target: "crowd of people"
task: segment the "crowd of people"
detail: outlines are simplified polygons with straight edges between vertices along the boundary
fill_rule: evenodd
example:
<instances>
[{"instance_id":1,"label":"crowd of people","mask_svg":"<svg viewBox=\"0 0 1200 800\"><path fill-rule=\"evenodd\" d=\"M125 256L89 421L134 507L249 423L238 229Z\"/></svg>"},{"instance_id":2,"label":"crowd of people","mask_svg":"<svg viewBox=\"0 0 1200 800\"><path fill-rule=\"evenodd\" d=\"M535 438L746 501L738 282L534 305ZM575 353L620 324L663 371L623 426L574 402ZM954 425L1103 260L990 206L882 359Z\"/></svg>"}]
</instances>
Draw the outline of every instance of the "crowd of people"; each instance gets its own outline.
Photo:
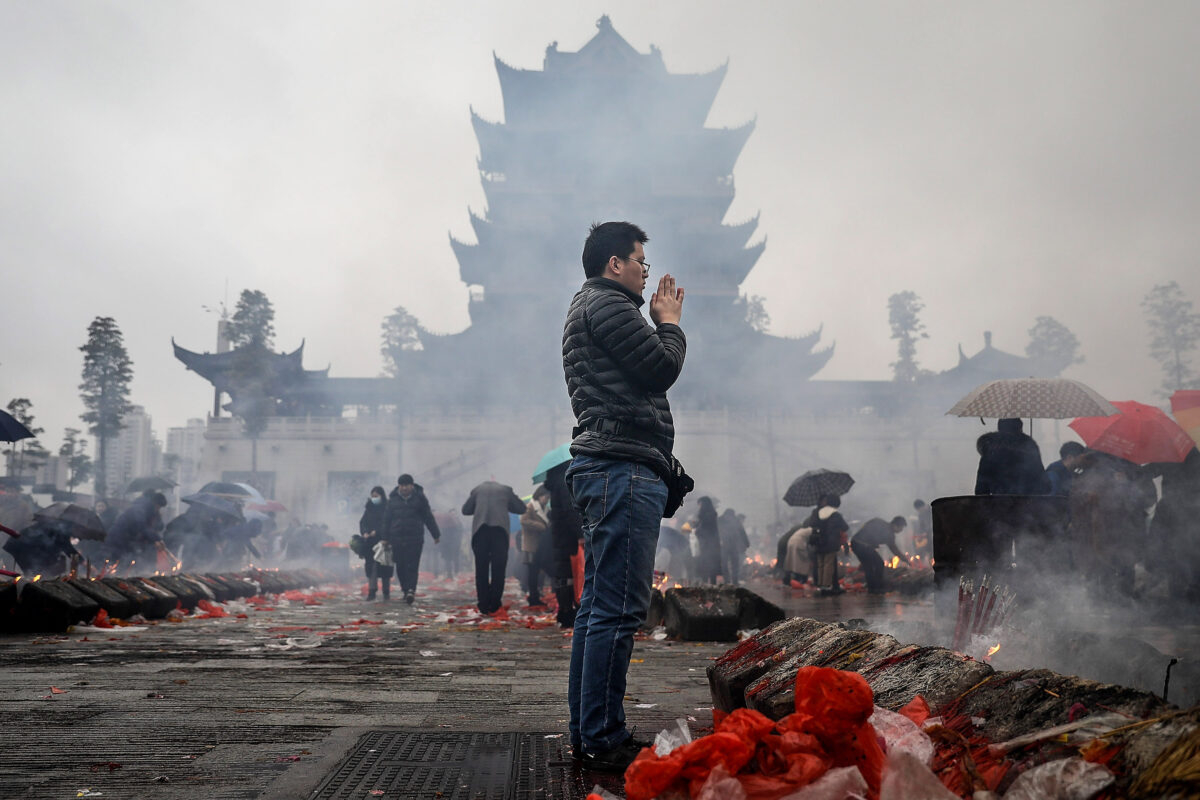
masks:
<instances>
[{"instance_id":1,"label":"crowd of people","mask_svg":"<svg viewBox=\"0 0 1200 800\"><path fill-rule=\"evenodd\" d=\"M1056 551L1065 562L1064 567L1090 577L1098 591L1134 595L1148 590L1136 581L1136 564L1155 577L1155 583L1175 599L1200 600L1200 452L1193 446L1182 461L1140 464L1069 441L1060 447L1059 459L1044 467L1039 447L1018 419L1000 419L996 431L982 435L976 444L980 458L975 489L977 495L1059 496L1066 499L1066 525L1059 533L1065 546Z\"/></svg>"}]
</instances>

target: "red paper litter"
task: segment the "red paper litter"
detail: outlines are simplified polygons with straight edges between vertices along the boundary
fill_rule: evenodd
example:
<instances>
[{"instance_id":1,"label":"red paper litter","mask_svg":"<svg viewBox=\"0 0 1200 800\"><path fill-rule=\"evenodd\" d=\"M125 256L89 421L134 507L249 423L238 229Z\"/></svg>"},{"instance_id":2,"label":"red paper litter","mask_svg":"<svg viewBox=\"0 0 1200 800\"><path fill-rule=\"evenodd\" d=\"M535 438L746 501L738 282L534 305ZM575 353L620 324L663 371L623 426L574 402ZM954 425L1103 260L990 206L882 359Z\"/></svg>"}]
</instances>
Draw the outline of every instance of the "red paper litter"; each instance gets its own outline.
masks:
<instances>
[{"instance_id":1,"label":"red paper litter","mask_svg":"<svg viewBox=\"0 0 1200 800\"><path fill-rule=\"evenodd\" d=\"M229 616L228 612L219 606L205 599L200 599L196 606L205 613L195 616L198 619L221 618Z\"/></svg>"},{"instance_id":2,"label":"red paper litter","mask_svg":"<svg viewBox=\"0 0 1200 800\"><path fill-rule=\"evenodd\" d=\"M113 628L114 624L110 621L108 613L105 608L101 608L94 617L91 623L92 626L100 628Z\"/></svg>"},{"instance_id":3,"label":"red paper litter","mask_svg":"<svg viewBox=\"0 0 1200 800\"><path fill-rule=\"evenodd\" d=\"M926 720L930 717L930 710L926 701L920 694L914 696L912 700L897 712L908 718L919 726L923 725Z\"/></svg>"},{"instance_id":4,"label":"red paper litter","mask_svg":"<svg viewBox=\"0 0 1200 800\"><path fill-rule=\"evenodd\" d=\"M714 711L714 732L684 745L661 757L650 747L641 752L625 773L627 800L650 800L673 790L695 798L718 765L739 782L748 800L777 800L815 781L833 767L856 766L866 780L871 798L879 797L884 757L875 731L868 721L874 710L873 692L861 675L822 667L805 667L797 673L795 712L777 722L756 711L742 708L725 715Z\"/></svg>"}]
</instances>

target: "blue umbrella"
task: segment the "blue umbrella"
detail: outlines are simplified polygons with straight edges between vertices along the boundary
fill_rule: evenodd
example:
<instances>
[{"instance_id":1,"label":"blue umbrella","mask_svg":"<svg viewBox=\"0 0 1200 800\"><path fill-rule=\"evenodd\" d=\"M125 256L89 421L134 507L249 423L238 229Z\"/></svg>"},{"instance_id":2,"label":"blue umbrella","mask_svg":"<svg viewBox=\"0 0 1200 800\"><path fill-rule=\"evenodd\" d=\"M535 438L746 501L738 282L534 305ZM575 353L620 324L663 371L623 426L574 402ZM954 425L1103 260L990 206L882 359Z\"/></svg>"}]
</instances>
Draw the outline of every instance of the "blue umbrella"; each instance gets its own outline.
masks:
<instances>
[{"instance_id":1,"label":"blue umbrella","mask_svg":"<svg viewBox=\"0 0 1200 800\"><path fill-rule=\"evenodd\" d=\"M571 443L567 442L546 453L539 461L532 476L532 481L539 484L545 480L549 471L555 467L568 462L572 459L569 450Z\"/></svg>"}]
</instances>

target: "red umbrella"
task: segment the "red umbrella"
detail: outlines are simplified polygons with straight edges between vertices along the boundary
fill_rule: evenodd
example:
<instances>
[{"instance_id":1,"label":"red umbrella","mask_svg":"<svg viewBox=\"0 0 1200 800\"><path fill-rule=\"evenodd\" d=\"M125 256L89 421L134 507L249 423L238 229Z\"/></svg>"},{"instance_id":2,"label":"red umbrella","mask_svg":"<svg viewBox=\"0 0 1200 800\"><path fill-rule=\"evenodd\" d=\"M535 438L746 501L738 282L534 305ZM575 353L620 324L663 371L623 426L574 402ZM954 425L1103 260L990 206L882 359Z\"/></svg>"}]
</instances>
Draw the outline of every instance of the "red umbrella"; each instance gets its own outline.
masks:
<instances>
[{"instance_id":1,"label":"red umbrella","mask_svg":"<svg viewBox=\"0 0 1200 800\"><path fill-rule=\"evenodd\" d=\"M1173 414L1176 420L1183 429L1189 433L1196 442L1200 444L1200 390L1176 390L1170 399Z\"/></svg>"},{"instance_id":2,"label":"red umbrella","mask_svg":"<svg viewBox=\"0 0 1200 800\"><path fill-rule=\"evenodd\" d=\"M1195 444L1194 440L1173 420L1159 408L1134 401L1117 401L1112 403L1120 412L1109 417L1080 417L1068 425L1077 432L1089 448L1103 452L1140 464L1155 462L1182 462Z\"/></svg>"}]
</instances>

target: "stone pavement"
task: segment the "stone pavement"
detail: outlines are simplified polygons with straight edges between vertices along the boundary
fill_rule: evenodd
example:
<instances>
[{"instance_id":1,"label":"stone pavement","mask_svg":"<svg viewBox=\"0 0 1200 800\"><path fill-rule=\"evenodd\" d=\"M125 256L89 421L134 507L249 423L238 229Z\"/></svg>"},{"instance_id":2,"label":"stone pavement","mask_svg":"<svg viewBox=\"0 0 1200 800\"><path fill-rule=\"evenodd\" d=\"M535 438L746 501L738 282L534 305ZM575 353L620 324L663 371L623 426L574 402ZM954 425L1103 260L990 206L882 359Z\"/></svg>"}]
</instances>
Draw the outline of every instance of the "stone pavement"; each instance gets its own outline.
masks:
<instances>
[{"instance_id":1,"label":"stone pavement","mask_svg":"<svg viewBox=\"0 0 1200 800\"><path fill-rule=\"evenodd\" d=\"M0 747L0 794L5 798L206 798L307 797L365 731L396 727L429 731L504 731L556 736L565 731L565 691L570 641L549 616L521 612L517 583L510 580L511 621L482 620L470 605L474 589L465 575L456 582L424 581L416 605L367 603L355 586L334 587L264 607L226 604L231 616L110 629L80 627L65 635L17 635L0 638L0 694L7 732ZM693 728L712 723L705 666L729 645L645 640L638 643L629 675L629 722L649 737L681 716L693 717Z\"/></svg>"},{"instance_id":2,"label":"stone pavement","mask_svg":"<svg viewBox=\"0 0 1200 800\"><path fill-rule=\"evenodd\" d=\"M426 739L477 732L520 734L570 783L511 796L581 798L595 781L620 794L620 779L603 779L574 770L565 756L565 694L570 638L555 626L551 615L525 612L515 580L509 581L510 620L482 619L472 607L473 584L465 573L456 581L423 579L417 605L366 603L358 585L328 586L311 593L295 593L266 605L225 604L230 615L113 629L79 628L65 635L0 636L0 695L7 733L0 742L0 798L213 799L262 798L289 800L311 797L366 734L375 730L417 734ZM678 642L645 638L635 646L626 705L631 724L648 737L686 716L694 733L711 724L711 703L705 669L729 644ZM748 586L794 615L830 621L863 618L874 626L919 630L933 620L932 602L893 595L810 598L763 579ZM456 792L398 793L365 784L336 790L325 786L319 797L382 797L477 798L491 795Z\"/></svg>"}]
</instances>

